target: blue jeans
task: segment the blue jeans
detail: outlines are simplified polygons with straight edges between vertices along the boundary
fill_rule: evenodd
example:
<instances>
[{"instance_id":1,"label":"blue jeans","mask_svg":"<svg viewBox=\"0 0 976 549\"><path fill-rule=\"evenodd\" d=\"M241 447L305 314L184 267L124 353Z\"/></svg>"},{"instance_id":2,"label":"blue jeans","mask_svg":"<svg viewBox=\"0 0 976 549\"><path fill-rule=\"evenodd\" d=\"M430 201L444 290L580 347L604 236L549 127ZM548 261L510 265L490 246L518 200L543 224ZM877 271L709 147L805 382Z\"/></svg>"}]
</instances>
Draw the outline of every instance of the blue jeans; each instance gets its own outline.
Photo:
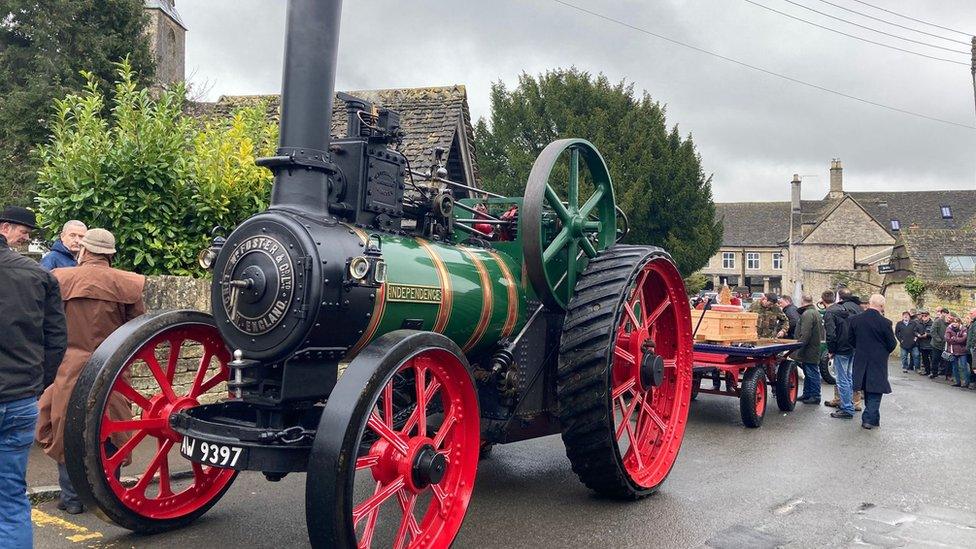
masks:
<instances>
[{"instance_id":1,"label":"blue jeans","mask_svg":"<svg viewBox=\"0 0 976 549\"><path fill-rule=\"evenodd\" d=\"M903 371L914 370L916 366L920 364L920 354L917 346L910 349L901 348L900 355L901 363Z\"/></svg>"},{"instance_id":2,"label":"blue jeans","mask_svg":"<svg viewBox=\"0 0 976 549\"><path fill-rule=\"evenodd\" d=\"M865 405L862 417L862 422L876 426L880 426L880 406L883 394L884 393L878 393L864 392L864 399Z\"/></svg>"},{"instance_id":3,"label":"blue jeans","mask_svg":"<svg viewBox=\"0 0 976 549\"><path fill-rule=\"evenodd\" d=\"M26 492L26 474L29 452L34 436L34 431L38 416L37 398L32 397L0 404L0 539L5 547L13 549L30 549L32 545L32 529L30 504Z\"/></svg>"},{"instance_id":4,"label":"blue jeans","mask_svg":"<svg viewBox=\"0 0 976 549\"><path fill-rule=\"evenodd\" d=\"M855 411L853 400L852 367L853 355L834 355L833 362L836 372L836 383L840 400L840 409L853 415Z\"/></svg>"},{"instance_id":5,"label":"blue jeans","mask_svg":"<svg viewBox=\"0 0 976 549\"><path fill-rule=\"evenodd\" d=\"M970 369L967 355L955 355L950 363L952 369L954 382L965 386L969 384L971 380Z\"/></svg>"},{"instance_id":6,"label":"blue jeans","mask_svg":"<svg viewBox=\"0 0 976 549\"><path fill-rule=\"evenodd\" d=\"M803 391L800 400L812 399L815 398L819 400L821 397L821 379L819 367L819 363L802 363L804 375Z\"/></svg>"}]
</instances>

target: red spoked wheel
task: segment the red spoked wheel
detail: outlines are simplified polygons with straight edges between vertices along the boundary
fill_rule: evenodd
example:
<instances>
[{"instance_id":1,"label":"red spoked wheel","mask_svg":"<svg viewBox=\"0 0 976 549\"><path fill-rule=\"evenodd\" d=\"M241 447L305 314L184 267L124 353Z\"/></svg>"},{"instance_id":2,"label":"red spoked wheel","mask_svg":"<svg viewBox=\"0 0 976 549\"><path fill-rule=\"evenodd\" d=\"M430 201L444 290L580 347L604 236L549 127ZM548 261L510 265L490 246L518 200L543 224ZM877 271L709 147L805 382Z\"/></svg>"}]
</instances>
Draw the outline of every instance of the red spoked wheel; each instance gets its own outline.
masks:
<instances>
[{"instance_id":1,"label":"red spoked wheel","mask_svg":"<svg viewBox=\"0 0 976 549\"><path fill-rule=\"evenodd\" d=\"M172 413L226 397L227 364L230 354L209 315L193 311L172 311L138 318L118 329L97 349L79 378L69 402L65 435L66 463L73 484L84 501L95 506L104 518L134 531L152 533L180 527L196 519L220 499L236 477L236 471L199 465L181 456L178 448L181 437L168 424Z\"/></svg>"},{"instance_id":2,"label":"red spoked wheel","mask_svg":"<svg viewBox=\"0 0 976 549\"><path fill-rule=\"evenodd\" d=\"M382 337L358 355L346 369L323 412L309 464L306 491L306 510L309 535L313 547L448 547L461 527L473 490L480 450L480 423L477 398L465 359L456 345L438 334L400 331Z\"/></svg>"},{"instance_id":3,"label":"red spoked wheel","mask_svg":"<svg viewBox=\"0 0 976 549\"><path fill-rule=\"evenodd\" d=\"M575 472L586 485L601 493L617 497L638 498L652 493L664 482L676 460L685 429L692 388L691 334L690 313L684 305L684 285L671 259L661 250L653 247L615 246L591 261L578 284L564 324L557 384L564 441Z\"/></svg>"},{"instance_id":4,"label":"red spoked wheel","mask_svg":"<svg viewBox=\"0 0 976 549\"><path fill-rule=\"evenodd\" d=\"M765 369L761 367L750 367L743 376L740 391L740 412L744 426L752 428L757 428L761 426L764 418L767 402L767 386Z\"/></svg>"}]
</instances>

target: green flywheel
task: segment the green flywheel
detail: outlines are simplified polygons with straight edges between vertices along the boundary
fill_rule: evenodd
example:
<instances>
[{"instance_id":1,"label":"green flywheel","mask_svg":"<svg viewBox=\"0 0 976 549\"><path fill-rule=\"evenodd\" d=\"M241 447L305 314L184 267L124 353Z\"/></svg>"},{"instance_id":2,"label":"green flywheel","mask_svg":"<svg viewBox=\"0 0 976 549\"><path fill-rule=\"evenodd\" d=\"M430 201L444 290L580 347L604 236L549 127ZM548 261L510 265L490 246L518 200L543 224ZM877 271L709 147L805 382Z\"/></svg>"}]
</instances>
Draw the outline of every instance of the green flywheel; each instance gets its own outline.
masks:
<instances>
[{"instance_id":1,"label":"green flywheel","mask_svg":"<svg viewBox=\"0 0 976 549\"><path fill-rule=\"evenodd\" d=\"M598 252L611 246L617 238L615 201L610 174L604 160L594 145L584 139L563 139L552 142L545 148L534 163L527 182L522 212L523 248L527 275L537 295L548 308L555 310L565 310L573 294L576 281L588 263ZM586 171L581 173L581 162Z\"/></svg>"}]
</instances>

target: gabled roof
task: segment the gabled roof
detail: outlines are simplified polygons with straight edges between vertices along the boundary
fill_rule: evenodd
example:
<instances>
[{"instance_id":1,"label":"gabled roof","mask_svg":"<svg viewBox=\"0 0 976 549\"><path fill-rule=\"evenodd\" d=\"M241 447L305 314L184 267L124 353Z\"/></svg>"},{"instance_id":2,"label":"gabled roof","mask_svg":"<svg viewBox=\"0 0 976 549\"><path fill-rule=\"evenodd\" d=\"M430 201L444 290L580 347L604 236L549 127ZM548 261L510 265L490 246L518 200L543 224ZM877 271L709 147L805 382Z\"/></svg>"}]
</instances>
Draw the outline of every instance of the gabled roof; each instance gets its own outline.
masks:
<instances>
[{"instance_id":1,"label":"gabled roof","mask_svg":"<svg viewBox=\"0 0 976 549\"><path fill-rule=\"evenodd\" d=\"M838 209L846 202L852 203L869 218L873 220L883 231L890 233L890 227L886 227L882 224L865 208L853 197L848 194L838 199L830 200L823 200L822 207L816 214L816 220L811 228L801 237L793 242L804 241L811 237L822 224Z\"/></svg>"},{"instance_id":2,"label":"gabled roof","mask_svg":"<svg viewBox=\"0 0 976 549\"><path fill-rule=\"evenodd\" d=\"M791 206L790 202L739 202L735 203L716 203L716 218L723 220L723 246L776 246L785 245L789 238Z\"/></svg>"},{"instance_id":3,"label":"gabled roof","mask_svg":"<svg viewBox=\"0 0 976 549\"><path fill-rule=\"evenodd\" d=\"M408 159L415 171L431 164L433 150L439 146L449 152L455 141L466 151L472 178L469 183L478 186L479 178L475 157L473 128L469 111L465 87L461 85L439 87L348 91L351 95L398 112L401 117L401 126L406 135L400 150ZM268 118L278 120L280 109L280 95L258 95L253 96L221 96L216 103L196 103L190 106L191 115L203 117L212 116L227 116L239 108L266 103ZM337 99L334 103L331 128L333 137L345 136L346 116L343 103Z\"/></svg>"},{"instance_id":4,"label":"gabled roof","mask_svg":"<svg viewBox=\"0 0 976 549\"><path fill-rule=\"evenodd\" d=\"M976 274L949 276L944 256L976 256L976 230L970 229L908 229L901 234L899 245L895 252L899 257L910 262L910 270L925 281L950 280L970 286L976 285Z\"/></svg>"},{"instance_id":5,"label":"gabled roof","mask_svg":"<svg viewBox=\"0 0 976 549\"><path fill-rule=\"evenodd\" d=\"M890 219L898 219L902 230L914 227L921 229L949 229L965 227L976 215L976 190L932 190L927 191L877 192L851 192L846 194L852 197L880 223L887 230L891 231ZM944 205L951 207L952 219L942 219L940 208Z\"/></svg>"},{"instance_id":6,"label":"gabled roof","mask_svg":"<svg viewBox=\"0 0 976 549\"><path fill-rule=\"evenodd\" d=\"M145 0L145 9L159 9L181 27L185 30L189 30L187 29L175 7L175 3L171 0Z\"/></svg>"}]
</instances>

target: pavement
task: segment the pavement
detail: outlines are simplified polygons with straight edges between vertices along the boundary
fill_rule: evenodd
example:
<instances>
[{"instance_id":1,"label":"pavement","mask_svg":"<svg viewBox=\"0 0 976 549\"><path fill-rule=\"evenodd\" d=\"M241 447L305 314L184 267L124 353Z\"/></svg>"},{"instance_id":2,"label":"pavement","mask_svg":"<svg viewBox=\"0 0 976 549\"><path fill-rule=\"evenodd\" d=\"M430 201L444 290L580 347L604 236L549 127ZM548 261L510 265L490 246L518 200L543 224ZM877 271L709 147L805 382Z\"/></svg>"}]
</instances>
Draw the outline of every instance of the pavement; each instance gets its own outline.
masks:
<instances>
[{"instance_id":1,"label":"pavement","mask_svg":"<svg viewBox=\"0 0 976 549\"><path fill-rule=\"evenodd\" d=\"M692 405L686 437L678 461L660 493L637 502L627 503L597 498L575 479L558 435L499 447L480 464L474 497L454 548L591 547L618 548L669 547L705 547L717 549L797 547L976 547L976 496L973 465L976 454L976 392L949 387L946 383L903 372L892 362L890 372L894 393L883 398L881 429L865 431L858 421L830 419L828 407L798 404L794 413L780 413L772 405L761 429L745 429L740 422L738 403L733 398L703 394ZM307 547L304 504L305 475L291 475L277 483L269 483L258 473L244 473L209 513L185 529L152 536L139 536L101 521L91 512L71 517L57 510L52 500L34 507L35 545L47 548L116 548ZM47 483L40 468L30 478ZM832 387L823 385L824 397L831 397ZM41 467L32 456L31 468Z\"/></svg>"}]
</instances>

